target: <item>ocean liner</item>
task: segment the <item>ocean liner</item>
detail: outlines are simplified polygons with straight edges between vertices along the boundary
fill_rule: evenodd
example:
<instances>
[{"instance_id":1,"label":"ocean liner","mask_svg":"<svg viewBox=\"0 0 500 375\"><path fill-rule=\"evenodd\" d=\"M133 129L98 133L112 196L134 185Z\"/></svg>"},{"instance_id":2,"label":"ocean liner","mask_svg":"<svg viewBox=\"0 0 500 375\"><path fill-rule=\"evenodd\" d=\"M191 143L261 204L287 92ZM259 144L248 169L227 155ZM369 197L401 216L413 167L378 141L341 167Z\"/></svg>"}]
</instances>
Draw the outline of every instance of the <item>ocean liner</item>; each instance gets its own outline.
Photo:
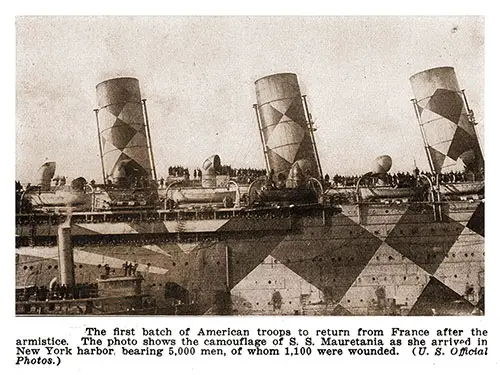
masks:
<instances>
[{"instance_id":1,"label":"ocean liner","mask_svg":"<svg viewBox=\"0 0 500 375\"><path fill-rule=\"evenodd\" d=\"M255 81L257 103L254 108L266 163L263 173L240 174L228 173L217 154L206 159L192 177L174 167L167 179L157 179L146 103L141 94L137 78L117 78L98 83L96 119L102 170L102 184L80 177L67 184L62 178L55 178L56 162L48 161L41 166L37 183L24 187L16 182L16 314L132 314L136 313L192 315L484 315L484 162L476 131L473 113L451 67L439 67L414 74L410 79L415 97L408 105L414 109L431 172L391 173L392 157L385 155L375 158L372 169L350 178L323 174L306 97L301 92L295 73L272 74Z\"/></svg>"}]
</instances>

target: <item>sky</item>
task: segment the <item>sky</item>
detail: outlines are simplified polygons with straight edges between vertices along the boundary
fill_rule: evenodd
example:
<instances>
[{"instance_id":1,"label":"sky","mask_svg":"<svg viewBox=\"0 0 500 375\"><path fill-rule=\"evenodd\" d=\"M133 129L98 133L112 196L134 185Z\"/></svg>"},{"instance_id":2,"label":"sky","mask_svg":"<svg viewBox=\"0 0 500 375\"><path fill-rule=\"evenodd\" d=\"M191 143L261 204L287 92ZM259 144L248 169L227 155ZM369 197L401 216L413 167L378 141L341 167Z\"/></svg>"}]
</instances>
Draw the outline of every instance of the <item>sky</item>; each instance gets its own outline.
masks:
<instances>
[{"instance_id":1,"label":"sky","mask_svg":"<svg viewBox=\"0 0 500 375\"><path fill-rule=\"evenodd\" d=\"M411 170L416 162L420 169L429 169L411 100L413 96L408 77L420 71L441 66L452 66L476 116L479 139L483 143L484 83L484 19L480 17L355 16L305 17L290 16L272 17L202 17L198 16L182 17L104 17L17 17L16 25L16 179L26 182L33 181L41 164L48 160L57 162L57 174L75 178L80 176L100 181L102 176L94 109L97 105L95 85L104 80L124 76L139 78L142 96L147 102L153 149L158 176L166 176L169 165L181 165L191 168L198 167L212 154L219 154L223 163L236 167L264 168L265 164L253 105L256 101L254 81L264 76L284 72L296 72L303 95L307 95L309 108L317 129L315 136L324 174L361 174L367 172L376 156L387 154L393 158L392 171Z\"/></svg>"}]
</instances>

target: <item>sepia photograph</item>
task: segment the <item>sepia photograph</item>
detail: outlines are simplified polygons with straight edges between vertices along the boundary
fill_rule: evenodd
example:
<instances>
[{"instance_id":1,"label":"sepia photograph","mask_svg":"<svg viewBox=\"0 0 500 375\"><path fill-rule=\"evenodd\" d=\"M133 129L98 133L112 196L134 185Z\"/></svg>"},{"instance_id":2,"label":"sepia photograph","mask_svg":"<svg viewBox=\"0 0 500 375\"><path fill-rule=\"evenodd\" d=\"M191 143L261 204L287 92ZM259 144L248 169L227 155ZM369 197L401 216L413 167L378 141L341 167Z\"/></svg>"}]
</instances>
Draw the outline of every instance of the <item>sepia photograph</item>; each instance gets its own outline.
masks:
<instances>
[{"instance_id":1,"label":"sepia photograph","mask_svg":"<svg viewBox=\"0 0 500 375\"><path fill-rule=\"evenodd\" d=\"M15 316L187 316L485 316L485 252L484 61L485 17L481 16L21 16L16 16L15 69L15 278L9 287L15 288Z\"/></svg>"}]
</instances>

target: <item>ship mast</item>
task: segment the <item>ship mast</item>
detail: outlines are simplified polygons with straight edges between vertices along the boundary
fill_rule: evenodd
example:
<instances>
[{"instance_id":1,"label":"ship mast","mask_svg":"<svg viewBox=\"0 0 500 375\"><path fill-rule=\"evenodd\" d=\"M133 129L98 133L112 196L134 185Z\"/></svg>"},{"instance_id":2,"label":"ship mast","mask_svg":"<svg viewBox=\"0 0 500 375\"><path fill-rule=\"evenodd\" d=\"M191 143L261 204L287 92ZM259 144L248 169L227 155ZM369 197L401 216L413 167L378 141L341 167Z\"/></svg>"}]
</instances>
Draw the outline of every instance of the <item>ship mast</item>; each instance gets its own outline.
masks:
<instances>
[{"instance_id":1,"label":"ship mast","mask_svg":"<svg viewBox=\"0 0 500 375\"><path fill-rule=\"evenodd\" d=\"M257 104L254 104L253 107L254 108L257 120L261 142L263 149L267 172L270 173L270 166L268 158L268 153L266 149L265 141L264 141L262 125L260 118L259 110Z\"/></svg>"},{"instance_id":2,"label":"ship mast","mask_svg":"<svg viewBox=\"0 0 500 375\"><path fill-rule=\"evenodd\" d=\"M99 109L94 109L95 114L96 118L97 129L98 133L99 148L100 152L100 156L102 171L103 180L103 184L106 184L106 179L104 162L103 157L103 150L101 136L100 128L99 123L99 117L98 112L99 114Z\"/></svg>"},{"instance_id":3,"label":"ship mast","mask_svg":"<svg viewBox=\"0 0 500 375\"><path fill-rule=\"evenodd\" d=\"M153 178L156 182L157 180L157 175L156 171L154 158L152 146L150 131L149 120L148 114L147 112L146 99L142 99L142 106L145 122L145 127L147 138L147 142L150 158L151 163L151 167L153 174Z\"/></svg>"},{"instance_id":4,"label":"ship mast","mask_svg":"<svg viewBox=\"0 0 500 375\"><path fill-rule=\"evenodd\" d=\"M422 137L426 154L431 171L433 175L436 175L436 169L431 158L429 150L429 145L424 131L423 126L420 115L417 105L417 99L413 98L415 99L411 99L411 100L413 104L419 127Z\"/></svg>"},{"instance_id":5,"label":"ship mast","mask_svg":"<svg viewBox=\"0 0 500 375\"><path fill-rule=\"evenodd\" d=\"M321 180L323 180L323 174L320 162L319 156L315 139L313 132L314 129L312 127L313 123L311 118L311 114L310 114L306 97L306 95L303 95L302 98L303 103L305 112L307 119L307 123L311 138L314 154L316 160L317 166Z\"/></svg>"}]
</instances>

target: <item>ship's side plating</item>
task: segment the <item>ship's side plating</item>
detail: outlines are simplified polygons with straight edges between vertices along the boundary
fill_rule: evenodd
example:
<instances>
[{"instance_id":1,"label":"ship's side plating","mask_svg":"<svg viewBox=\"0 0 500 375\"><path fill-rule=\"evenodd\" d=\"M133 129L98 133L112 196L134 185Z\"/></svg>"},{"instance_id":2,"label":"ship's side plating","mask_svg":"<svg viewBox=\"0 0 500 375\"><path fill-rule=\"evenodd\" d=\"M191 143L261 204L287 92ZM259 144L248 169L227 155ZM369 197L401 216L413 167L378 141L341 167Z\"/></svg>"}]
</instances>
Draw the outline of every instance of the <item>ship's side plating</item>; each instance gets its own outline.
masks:
<instances>
[{"instance_id":1,"label":"ship's side plating","mask_svg":"<svg viewBox=\"0 0 500 375\"><path fill-rule=\"evenodd\" d=\"M158 219L139 222L98 222L103 216L95 215L92 222L74 223L76 278L82 280L92 280L102 272L101 266L108 263L115 274L121 274L124 261L138 261L140 272L146 277L145 290L154 295L158 302L168 303L165 298L184 299L197 305L197 313L219 313L223 311L241 314L410 314L419 315L467 313L483 309L484 275L484 230L482 226L483 203L465 201L443 204L443 221L436 222L430 204L379 204L345 205L339 210L314 208L298 211L269 210L266 214L249 212L247 216L212 219L161 220L161 212ZM57 246L19 246L17 253L22 258L17 264L18 284L47 283L57 275ZM37 226L39 241L57 229L57 224ZM172 286L184 291L184 295L168 294ZM87 245L78 245L83 237ZM233 303L227 304L229 293Z\"/></svg>"}]
</instances>

